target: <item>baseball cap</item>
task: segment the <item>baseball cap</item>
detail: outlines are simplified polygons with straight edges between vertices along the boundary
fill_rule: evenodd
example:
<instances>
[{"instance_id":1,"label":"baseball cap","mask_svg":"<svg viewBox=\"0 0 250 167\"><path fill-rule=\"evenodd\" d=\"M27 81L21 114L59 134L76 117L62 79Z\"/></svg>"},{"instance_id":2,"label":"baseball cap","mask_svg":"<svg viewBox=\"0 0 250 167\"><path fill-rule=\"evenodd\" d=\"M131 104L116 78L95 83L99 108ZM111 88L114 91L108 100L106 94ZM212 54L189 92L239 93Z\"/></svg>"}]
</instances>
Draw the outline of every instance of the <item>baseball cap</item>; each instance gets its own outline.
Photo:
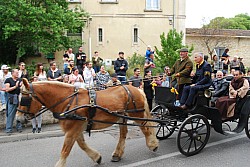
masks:
<instances>
[{"instance_id":1,"label":"baseball cap","mask_svg":"<svg viewBox=\"0 0 250 167\"><path fill-rule=\"evenodd\" d=\"M2 70L10 69L11 68L6 65L2 65L1 67L1 71Z\"/></svg>"},{"instance_id":2,"label":"baseball cap","mask_svg":"<svg viewBox=\"0 0 250 167\"><path fill-rule=\"evenodd\" d=\"M182 48L181 47L180 52L188 52L188 49L186 48Z\"/></svg>"}]
</instances>

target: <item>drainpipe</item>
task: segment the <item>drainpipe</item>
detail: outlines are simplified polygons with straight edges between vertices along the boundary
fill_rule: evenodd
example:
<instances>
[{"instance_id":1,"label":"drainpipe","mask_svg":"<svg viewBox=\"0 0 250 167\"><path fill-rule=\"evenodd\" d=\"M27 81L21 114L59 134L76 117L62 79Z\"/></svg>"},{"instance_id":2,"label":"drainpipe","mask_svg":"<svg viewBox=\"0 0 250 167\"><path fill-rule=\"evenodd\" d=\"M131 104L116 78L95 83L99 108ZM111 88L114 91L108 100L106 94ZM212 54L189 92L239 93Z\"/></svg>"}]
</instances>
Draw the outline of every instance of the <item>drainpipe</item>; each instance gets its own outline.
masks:
<instances>
[{"instance_id":1,"label":"drainpipe","mask_svg":"<svg viewBox=\"0 0 250 167\"><path fill-rule=\"evenodd\" d=\"M176 4L175 5L176 1L174 0L173 1L173 22L172 20L173 31L175 28L175 14L176 16L175 12L177 12L175 10L176 6L175 8Z\"/></svg>"}]
</instances>

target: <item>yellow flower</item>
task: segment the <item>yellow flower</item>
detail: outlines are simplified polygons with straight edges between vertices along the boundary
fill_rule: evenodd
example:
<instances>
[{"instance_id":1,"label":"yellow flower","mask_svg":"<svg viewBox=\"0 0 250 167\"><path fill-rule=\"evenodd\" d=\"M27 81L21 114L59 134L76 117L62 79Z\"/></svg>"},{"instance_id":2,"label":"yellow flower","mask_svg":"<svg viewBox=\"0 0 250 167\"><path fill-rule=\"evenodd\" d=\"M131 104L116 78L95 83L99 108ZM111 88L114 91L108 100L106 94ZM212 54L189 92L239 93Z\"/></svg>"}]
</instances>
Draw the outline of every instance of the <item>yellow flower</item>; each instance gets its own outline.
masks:
<instances>
[{"instance_id":1,"label":"yellow flower","mask_svg":"<svg viewBox=\"0 0 250 167\"><path fill-rule=\"evenodd\" d=\"M174 93L178 95L179 94L177 90L177 88L176 90L173 86L170 91L172 92L170 93Z\"/></svg>"}]
</instances>

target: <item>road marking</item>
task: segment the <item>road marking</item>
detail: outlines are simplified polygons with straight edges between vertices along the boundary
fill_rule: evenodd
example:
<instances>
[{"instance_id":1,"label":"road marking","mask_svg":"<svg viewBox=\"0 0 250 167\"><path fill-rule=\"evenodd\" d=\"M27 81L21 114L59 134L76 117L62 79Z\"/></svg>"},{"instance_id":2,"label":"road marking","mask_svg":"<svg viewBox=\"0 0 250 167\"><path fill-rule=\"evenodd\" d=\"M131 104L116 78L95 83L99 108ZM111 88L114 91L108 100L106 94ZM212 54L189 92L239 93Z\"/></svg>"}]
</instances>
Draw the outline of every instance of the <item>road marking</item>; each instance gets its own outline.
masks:
<instances>
[{"instance_id":1,"label":"road marking","mask_svg":"<svg viewBox=\"0 0 250 167\"><path fill-rule=\"evenodd\" d=\"M181 153L179 152L175 152L168 154L153 158L141 161L140 161L133 163L122 166L120 167L134 167L142 165L144 165L154 162L158 161L172 157L179 155L181 155ZM244 137L246 137L246 135L244 134L230 138L214 142L210 143L205 146L205 148L207 148L218 145L228 142L229 142L240 139Z\"/></svg>"}]
</instances>

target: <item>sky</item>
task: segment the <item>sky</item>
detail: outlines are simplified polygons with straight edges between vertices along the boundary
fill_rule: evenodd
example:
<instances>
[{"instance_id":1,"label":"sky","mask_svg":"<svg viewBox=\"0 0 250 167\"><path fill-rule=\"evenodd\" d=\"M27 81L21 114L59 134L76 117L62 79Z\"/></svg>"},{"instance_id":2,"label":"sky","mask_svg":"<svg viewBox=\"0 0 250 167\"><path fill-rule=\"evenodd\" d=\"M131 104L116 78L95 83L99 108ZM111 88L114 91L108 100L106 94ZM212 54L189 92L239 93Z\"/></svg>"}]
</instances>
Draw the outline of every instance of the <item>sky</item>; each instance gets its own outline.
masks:
<instances>
[{"instance_id":1,"label":"sky","mask_svg":"<svg viewBox=\"0 0 250 167\"><path fill-rule=\"evenodd\" d=\"M201 28L204 23L202 20L205 20L205 24L210 22L208 21L216 17L222 17L220 16L227 18L233 17L238 14L243 13L248 13L250 16L250 0L186 0L186 28Z\"/></svg>"}]
</instances>

